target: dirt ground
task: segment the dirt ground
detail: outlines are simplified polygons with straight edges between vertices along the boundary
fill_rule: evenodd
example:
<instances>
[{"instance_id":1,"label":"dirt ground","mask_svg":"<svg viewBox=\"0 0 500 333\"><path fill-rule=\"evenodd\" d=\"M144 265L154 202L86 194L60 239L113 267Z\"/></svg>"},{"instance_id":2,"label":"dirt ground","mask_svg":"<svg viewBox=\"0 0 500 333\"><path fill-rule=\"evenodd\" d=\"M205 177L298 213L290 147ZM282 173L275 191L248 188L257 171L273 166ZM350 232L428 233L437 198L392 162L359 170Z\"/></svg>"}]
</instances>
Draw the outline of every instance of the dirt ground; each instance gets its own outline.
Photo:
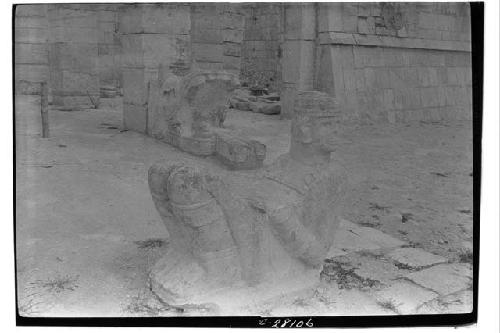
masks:
<instances>
[{"instance_id":1,"label":"dirt ground","mask_svg":"<svg viewBox=\"0 0 500 333\"><path fill-rule=\"evenodd\" d=\"M39 102L35 97L17 97L16 102L16 233L18 297L20 313L27 316L122 316L189 315L167 307L148 292L147 273L168 245L168 235L150 197L147 182L147 170L152 163L160 159L175 161L192 160L196 158L141 134L122 130L120 100L105 100L101 109L74 112L50 111L51 138L40 139ZM420 123L408 125L365 125L345 135L345 144L335 154L351 173L352 190L348 197L345 229L352 232L356 228L399 241L407 248L415 248L444 258L448 266L466 267L464 275L469 274L472 257L472 127L470 123ZM342 285L337 268L335 278L325 279L315 289L273 300L257 309L263 315L279 315L285 308L289 313L328 314L399 314L405 309L381 300L375 281L384 282L383 278L365 278ZM289 122L272 116L232 110L228 114L225 126L266 143L268 150L266 165L288 149ZM394 262L385 260L389 252L361 245L353 252L339 242L335 249L345 262L332 259L325 264L325 274L335 266L352 273L346 267L358 261L366 266L385 264L394 266ZM426 298L421 305L452 311L456 297L448 302L446 293L439 293L441 298ZM457 289L460 297L470 303L470 290ZM419 272L399 265L395 270L406 274ZM212 163L209 157L199 163ZM342 275L344 283L349 275Z\"/></svg>"}]
</instances>

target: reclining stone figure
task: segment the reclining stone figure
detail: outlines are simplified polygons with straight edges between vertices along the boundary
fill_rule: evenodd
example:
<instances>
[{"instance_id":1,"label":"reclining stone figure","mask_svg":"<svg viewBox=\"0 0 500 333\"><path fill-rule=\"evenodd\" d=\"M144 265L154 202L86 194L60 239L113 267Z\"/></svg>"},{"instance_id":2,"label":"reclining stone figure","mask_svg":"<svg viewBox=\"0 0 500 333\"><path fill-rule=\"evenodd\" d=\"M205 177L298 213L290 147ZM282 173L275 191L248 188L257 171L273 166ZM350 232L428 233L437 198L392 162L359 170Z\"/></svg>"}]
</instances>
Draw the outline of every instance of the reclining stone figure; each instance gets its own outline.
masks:
<instances>
[{"instance_id":1,"label":"reclining stone figure","mask_svg":"<svg viewBox=\"0 0 500 333\"><path fill-rule=\"evenodd\" d=\"M152 136L192 154L204 156L215 154L222 162L232 169L249 169L261 167L265 156L265 146L257 141L234 137L222 128L231 92L239 86L239 82L235 74L222 71L201 71L197 70L185 76L169 75L164 81L151 83L149 88L154 87L159 90L158 95L158 102L150 101L150 107L155 109L154 116L155 120L152 125Z\"/></svg>"},{"instance_id":2,"label":"reclining stone figure","mask_svg":"<svg viewBox=\"0 0 500 333\"><path fill-rule=\"evenodd\" d=\"M149 169L149 184L154 202L168 230L170 237L169 250L153 269L150 276L152 290L168 304L180 306L191 304L215 304L224 313L278 294L304 288L319 281L319 274L338 227L347 182L347 173L331 156L335 141L335 132L341 125L342 114L334 99L322 92L300 92L296 101L291 133L291 147L289 153L280 156L276 162L260 170L246 171L230 171L214 167L198 167L193 165L158 162Z\"/></svg>"}]
</instances>

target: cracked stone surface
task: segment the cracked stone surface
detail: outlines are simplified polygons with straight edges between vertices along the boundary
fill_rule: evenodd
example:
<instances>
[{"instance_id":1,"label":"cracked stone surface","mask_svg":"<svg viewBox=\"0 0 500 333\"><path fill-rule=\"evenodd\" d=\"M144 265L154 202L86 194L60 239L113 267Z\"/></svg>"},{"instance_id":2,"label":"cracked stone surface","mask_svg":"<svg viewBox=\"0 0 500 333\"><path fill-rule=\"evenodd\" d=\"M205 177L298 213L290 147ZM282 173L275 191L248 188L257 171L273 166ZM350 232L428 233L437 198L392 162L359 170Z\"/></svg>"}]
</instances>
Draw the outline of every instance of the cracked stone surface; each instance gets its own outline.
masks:
<instances>
[{"instance_id":1,"label":"cracked stone surface","mask_svg":"<svg viewBox=\"0 0 500 333\"><path fill-rule=\"evenodd\" d=\"M443 264L435 266L423 270L406 275L406 278L426 288L432 289L442 295L446 295L470 288L472 281L472 271L470 265L464 264Z\"/></svg>"},{"instance_id":2,"label":"cracked stone surface","mask_svg":"<svg viewBox=\"0 0 500 333\"><path fill-rule=\"evenodd\" d=\"M445 296L437 298L425 303L417 309L417 314L430 314L463 313L467 313L472 311L473 305L473 292L470 290L465 290Z\"/></svg>"},{"instance_id":3,"label":"cracked stone surface","mask_svg":"<svg viewBox=\"0 0 500 333\"><path fill-rule=\"evenodd\" d=\"M393 307L396 312L400 314L410 314L415 313L418 307L424 303L429 301L439 296L438 294L432 291L425 289L407 281L398 281L389 287L375 293L375 297L381 305L388 307Z\"/></svg>"},{"instance_id":4,"label":"cracked stone surface","mask_svg":"<svg viewBox=\"0 0 500 333\"><path fill-rule=\"evenodd\" d=\"M399 248L387 253L389 257L394 260L398 263L414 268L424 267L447 262L447 259L441 256L435 255L431 253L425 251L421 249L413 248Z\"/></svg>"}]
</instances>

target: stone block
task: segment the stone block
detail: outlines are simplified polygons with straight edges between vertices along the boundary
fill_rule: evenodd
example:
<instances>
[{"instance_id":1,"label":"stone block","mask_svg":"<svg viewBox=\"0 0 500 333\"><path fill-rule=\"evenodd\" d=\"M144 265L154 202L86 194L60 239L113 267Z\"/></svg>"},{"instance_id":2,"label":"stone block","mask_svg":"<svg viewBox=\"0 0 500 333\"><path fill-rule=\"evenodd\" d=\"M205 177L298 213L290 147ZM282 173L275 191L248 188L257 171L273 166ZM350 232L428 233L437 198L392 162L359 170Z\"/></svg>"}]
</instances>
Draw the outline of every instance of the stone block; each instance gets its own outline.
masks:
<instances>
[{"instance_id":1,"label":"stone block","mask_svg":"<svg viewBox=\"0 0 500 333\"><path fill-rule=\"evenodd\" d=\"M99 92L99 78L96 74L92 74L63 70L58 73L58 75L60 82L56 83L53 83L53 93L62 96L76 96L80 95L82 96L93 95L97 95Z\"/></svg>"},{"instance_id":2,"label":"stone block","mask_svg":"<svg viewBox=\"0 0 500 333\"><path fill-rule=\"evenodd\" d=\"M215 151L217 158L221 160L225 165L234 170L251 169L257 169L261 167L266 154L266 146L258 141L252 140L246 140L234 136L221 133L217 133L216 138Z\"/></svg>"},{"instance_id":3,"label":"stone block","mask_svg":"<svg viewBox=\"0 0 500 333\"><path fill-rule=\"evenodd\" d=\"M179 35L188 35L191 28L191 18L189 5L183 4L176 4L160 3L158 4L142 4L136 7L127 6L120 17L120 31L125 34L143 33Z\"/></svg>"},{"instance_id":4,"label":"stone block","mask_svg":"<svg viewBox=\"0 0 500 333\"><path fill-rule=\"evenodd\" d=\"M21 80L32 82L47 82L49 78L49 69L47 65L20 64L15 64L15 77L16 81Z\"/></svg>"},{"instance_id":5,"label":"stone block","mask_svg":"<svg viewBox=\"0 0 500 333\"><path fill-rule=\"evenodd\" d=\"M44 4L17 4L15 10L15 16L18 17L31 17L38 16L42 17L47 15L47 11L48 5Z\"/></svg>"},{"instance_id":6,"label":"stone block","mask_svg":"<svg viewBox=\"0 0 500 333\"><path fill-rule=\"evenodd\" d=\"M375 293L375 297L379 303L389 303L394 305L396 311L400 314L408 315L417 313L417 309L423 304L436 298L439 296L437 293L427 290L407 281L401 281L393 284L389 287Z\"/></svg>"},{"instance_id":7,"label":"stone block","mask_svg":"<svg viewBox=\"0 0 500 333\"><path fill-rule=\"evenodd\" d=\"M222 39L224 42L241 43L243 40L244 31L242 30L228 29L223 29L222 31L221 29Z\"/></svg>"},{"instance_id":8,"label":"stone block","mask_svg":"<svg viewBox=\"0 0 500 333\"><path fill-rule=\"evenodd\" d=\"M50 55L49 59L51 68L62 70L69 70L77 72L94 73L97 71L98 45L94 43L93 44L87 43L50 43Z\"/></svg>"},{"instance_id":9,"label":"stone block","mask_svg":"<svg viewBox=\"0 0 500 333\"><path fill-rule=\"evenodd\" d=\"M123 124L124 128L136 131L142 133L147 133L147 106L127 103L123 103Z\"/></svg>"},{"instance_id":10,"label":"stone block","mask_svg":"<svg viewBox=\"0 0 500 333\"><path fill-rule=\"evenodd\" d=\"M95 104L93 103L99 104L99 95L93 95L91 100L89 96L61 96L53 93L53 98L52 103L60 109L67 110L78 110L85 109L94 108Z\"/></svg>"},{"instance_id":11,"label":"stone block","mask_svg":"<svg viewBox=\"0 0 500 333\"><path fill-rule=\"evenodd\" d=\"M468 289L472 287L472 267L467 264L443 264L435 266L406 275L406 278L424 287L432 290L442 295L448 295L460 291Z\"/></svg>"},{"instance_id":12,"label":"stone block","mask_svg":"<svg viewBox=\"0 0 500 333\"><path fill-rule=\"evenodd\" d=\"M14 24L16 29L17 28L48 28L48 21L46 17L47 16L30 16L28 17L15 17Z\"/></svg>"},{"instance_id":13,"label":"stone block","mask_svg":"<svg viewBox=\"0 0 500 333\"><path fill-rule=\"evenodd\" d=\"M224 46L221 44L212 44L192 43L192 51L193 57L196 61L205 62L217 62L221 63L223 59Z\"/></svg>"},{"instance_id":14,"label":"stone block","mask_svg":"<svg viewBox=\"0 0 500 333\"><path fill-rule=\"evenodd\" d=\"M147 82L145 73L144 69L136 68L138 69L128 68L124 68L122 72L123 82L123 93L124 103L139 105L144 105L147 101Z\"/></svg>"},{"instance_id":15,"label":"stone block","mask_svg":"<svg viewBox=\"0 0 500 333\"><path fill-rule=\"evenodd\" d=\"M239 72L241 65L241 59L240 57L228 56L224 55L222 60L223 62L223 69L231 70L235 70Z\"/></svg>"},{"instance_id":16,"label":"stone block","mask_svg":"<svg viewBox=\"0 0 500 333\"><path fill-rule=\"evenodd\" d=\"M15 28L14 42L19 43L45 43L48 39L47 29L39 28Z\"/></svg>"},{"instance_id":17,"label":"stone block","mask_svg":"<svg viewBox=\"0 0 500 333\"><path fill-rule=\"evenodd\" d=\"M342 3L335 3L318 3L319 8L318 19L318 32L342 31Z\"/></svg>"},{"instance_id":18,"label":"stone block","mask_svg":"<svg viewBox=\"0 0 500 333\"><path fill-rule=\"evenodd\" d=\"M48 52L46 44L23 44L15 43L15 64L48 64Z\"/></svg>"},{"instance_id":19,"label":"stone block","mask_svg":"<svg viewBox=\"0 0 500 333\"><path fill-rule=\"evenodd\" d=\"M117 21L118 23L118 10L99 10L97 13L98 17L98 21L99 21L101 25L101 22L107 22L115 24Z\"/></svg>"},{"instance_id":20,"label":"stone block","mask_svg":"<svg viewBox=\"0 0 500 333\"><path fill-rule=\"evenodd\" d=\"M185 48L188 38L187 36L174 36L159 34L147 34L142 36L143 54L143 65L149 68L157 68L161 65L169 65L179 60L186 60L187 56L186 50ZM200 44L193 44L193 47Z\"/></svg>"},{"instance_id":21,"label":"stone block","mask_svg":"<svg viewBox=\"0 0 500 333\"><path fill-rule=\"evenodd\" d=\"M61 42L82 43L98 43L98 31L97 26L91 27L77 27L65 26L63 27L57 27L51 28L49 38L50 42L57 43Z\"/></svg>"},{"instance_id":22,"label":"stone block","mask_svg":"<svg viewBox=\"0 0 500 333\"><path fill-rule=\"evenodd\" d=\"M424 267L432 266L433 265L447 262L447 259L441 256L436 255L417 248L399 248L389 252L387 256L396 262L410 268L418 269Z\"/></svg>"},{"instance_id":23,"label":"stone block","mask_svg":"<svg viewBox=\"0 0 500 333\"><path fill-rule=\"evenodd\" d=\"M217 44L222 43L223 39L222 36L222 32L219 28L213 29L207 29L199 28L197 29L191 30L191 39L193 43L200 43Z\"/></svg>"},{"instance_id":24,"label":"stone block","mask_svg":"<svg viewBox=\"0 0 500 333\"><path fill-rule=\"evenodd\" d=\"M394 93L392 89L384 89L383 92L383 104L385 109L388 110L393 110L394 108Z\"/></svg>"},{"instance_id":25,"label":"stone block","mask_svg":"<svg viewBox=\"0 0 500 333\"><path fill-rule=\"evenodd\" d=\"M224 43L224 48L223 55L227 56L240 57L241 55L241 44L229 43Z\"/></svg>"}]
</instances>

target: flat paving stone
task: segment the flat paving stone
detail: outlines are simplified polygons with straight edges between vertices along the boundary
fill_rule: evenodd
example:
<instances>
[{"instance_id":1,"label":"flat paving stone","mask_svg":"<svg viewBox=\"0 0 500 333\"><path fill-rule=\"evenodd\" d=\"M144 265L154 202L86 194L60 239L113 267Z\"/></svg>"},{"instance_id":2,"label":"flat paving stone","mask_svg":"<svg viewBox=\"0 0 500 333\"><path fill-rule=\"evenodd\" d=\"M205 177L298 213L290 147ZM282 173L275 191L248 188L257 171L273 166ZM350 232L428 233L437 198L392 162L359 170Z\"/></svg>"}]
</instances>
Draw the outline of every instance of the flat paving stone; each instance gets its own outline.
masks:
<instances>
[{"instance_id":1,"label":"flat paving stone","mask_svg":"<svg viewBox=\"0 0 500 333\"><path fill-rule=\"evenodd\" d=\"M441 256L435 255L421 249L413 248L397 248L386 255L398 263L408 266L412 268L417 268L424 267L447 262L447 259Z\"/></svg>"},{"instance_id":2,"label":"flat paving stone","mask_svg":"<svg viewBox=\"0 0 500 333\"><path fill-rule=\"evenodd\" d=\"M442 295L446 295L470 288L472 277L472 267L467 264L441 264L420 271L411 273L405 276L405 277L419 285L437 292Z\"/></svg>"},{"instance_id":3,"label":"flat paving stone","mask_svg":"<svg viewBox=\"0 0 500 333\"><path fill-rule=\"evenodd\" d=\"M436 298L439 297L439 294L420 287L408 281L399 281L389 287L376 292L375 297L380 306L389 308L393 307L393 310L400 314L416 314L419 306Z\"/></svg>"},{"instance_id":4,"label":"flat paving stone","mask_svg":"<svg viewBox=\"0 0 500 333\"><path fill-rule=\"evenodd\" d=\"M380 231L369 227L361 227L351 222L343 220L341 222L333 244L334 248L350 251L373 250L383 248L392 248L405 245L406 243Z\"/></svg>"},{"instance_id":5,"label":"flat paving stone","mask_svg":"<svg viewBox=\"0 0 500 333\"><path fill-rule=\"evenodd\" d=\"M473 308L473 292L470 290L466 290L452 294L437 298L426 303L419 307L417 311L418 314L438 314L461 313L470 313Z\"/></svg>"}]
</instances>

